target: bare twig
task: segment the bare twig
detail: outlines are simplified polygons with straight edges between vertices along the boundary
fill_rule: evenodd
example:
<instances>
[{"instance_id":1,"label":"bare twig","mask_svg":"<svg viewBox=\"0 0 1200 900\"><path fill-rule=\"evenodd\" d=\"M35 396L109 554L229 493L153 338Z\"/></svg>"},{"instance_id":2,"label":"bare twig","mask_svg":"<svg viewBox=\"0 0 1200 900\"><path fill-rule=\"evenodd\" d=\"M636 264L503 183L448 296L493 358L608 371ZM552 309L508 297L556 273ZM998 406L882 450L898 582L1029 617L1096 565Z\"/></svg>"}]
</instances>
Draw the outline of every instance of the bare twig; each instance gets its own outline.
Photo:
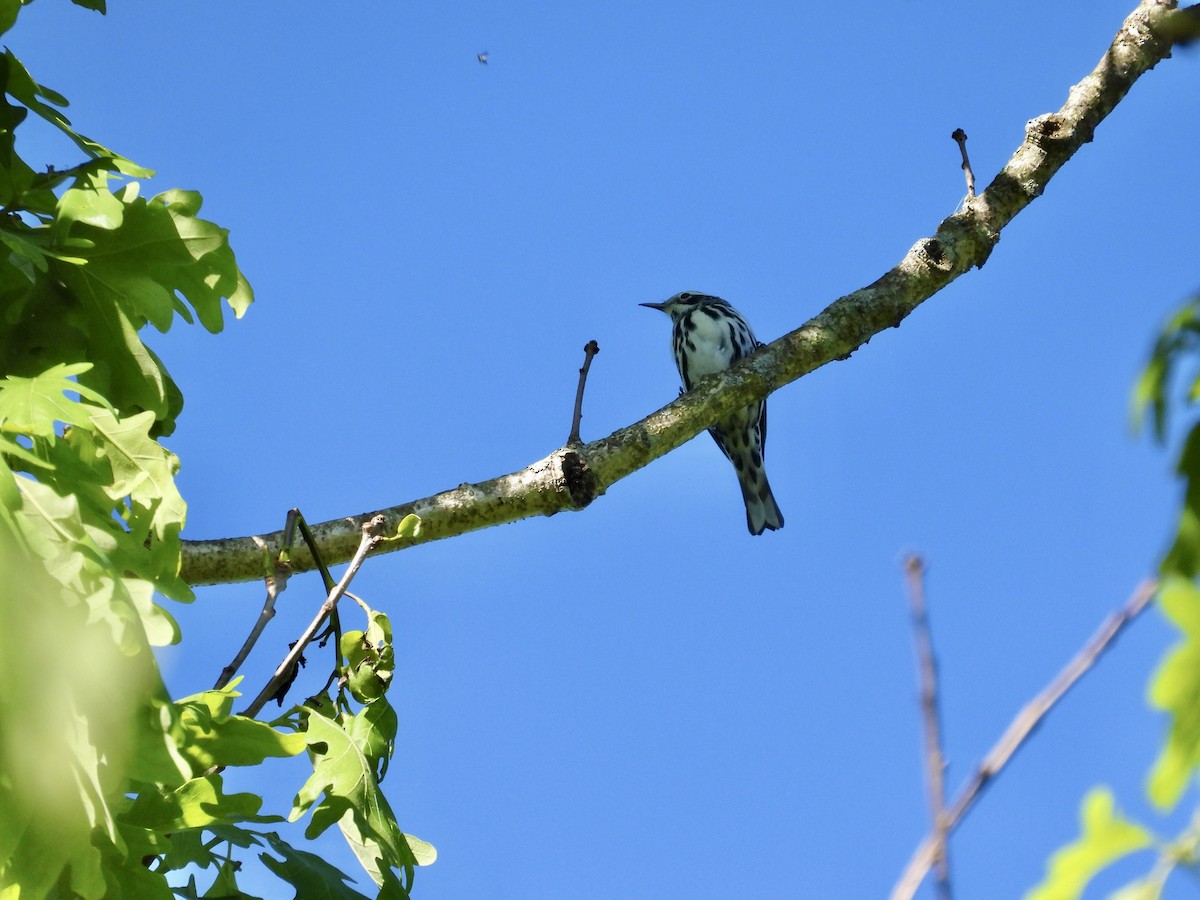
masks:
<instances>
[{"instance_id":1,"label":"bare twig","mask_svg":"<svg viewBox=\"0 0 1200 900\"><path fill-rule=\"evenodd\" d=\"M297 523L305 544L309 550L321 575L327 595L334 590L336 583L323 559L316 539L303 516L297 508ZM340 663L340 641L341 637L340 618L335 606L329 613L330 629L334 638L333 643L336 661L335 666ZM298 657L302 665L304 657ZM285 686L282 692L286 692Z\"/></svg>"},{"instance_id":2,"label":"bare twig","mask_svg":"<svg viewBox=\"0 0 1200 900\"><path fill-rule=\"evenodd\" d=\"M592 359L599 351L598 343L594 340L590 340L584 347L585 357L583 365L579 371L579 379L570 434L567 440L567 446L581 444L580 432L582 413L582 404L586 381Z\"/></svg>"},{"instance_id":3,"label":"bare twig","mask_svg":"<svg viewBox=\"0 0 1200 900\"><path fill-rule=\"evenodd\" d=\"M904 564L910 604L914 641L918 667L928 795L932 824L932 853L939 899L948 900L952 897L947 839L948 834L944 787L945 765L941 734L938 694L938 675L924 595L925 566L922 558L914 554L907 557Z\"/></svg>"},{"instance_id":4,"label":"bare twig","mask_svg":"<svg viewBox=\"0 0 1200 900\"><path fill-rule=\"evenodd\" d=\"M261 710L262 706L276 694L280 685L289 677L289 673L297 666L301 654L336 607L337 602L347 589L366 557L383 539L383 529L386 519L381 515L377 515L362 526L360 544L341 580L332 588L317 614L256 698L241 714L252 718Z\"/></svg>"},{"instance_id":5,"label":"bare twig","mask_svg":"<svg viewBox=\"0 0 1200 900\"><path fill-rule=\"evenodd\" d=\"M982 791L1001 771L1053 707L1080 678L1087 672L1121 632L1143 611L1153 598L1159 586L1155 580L1149 579L1140 584L1122 608L1109 616L1079 652L1042 691L1019 712L947 810L945 826L948 834L958 824L972 806ZM935 839L931 834L922 841L890 895L892 900L909 900L915 893L935 859Z\"/></svg>"},{"instance_id":6,"label":"bare twig","mask_svg":"<svg viewBox=\"0 0 1200 900\"><path fill-rule=\"evenodd\" d=\"M283 547L274 557L274 574L265 577L266 596L259 616L246 639L234 658L221 672L213 688L220 689L229 683L246 659L268 623L275 614L275 605L279 594L285 590L291 570L287 552L293 544L295 523L298 513L298 509L291 509L288 514L285 525ZM260 539L255 539L265 556L269 552L269 547Z\"/></svg>"},{"instance_id":7,"label":"bare twig","mask_svg":"<svg viewBox=\"0 0 1200 900\"><path fill-rule=\"evenodd\" d=\"M951 135L952 139L958 143L962 158L962 166L965 176L967 188L967 195L968 199L975 197L975 178L970 163L966 147L967 136L963 129L958 128Z\"/></svg>"},{"instance_id":8,"label":"bare twig","mask_svg":"<svg viewBox=\"0 0 1200 900\"><path fill-rule=\"evenodd\" d=\"M285 590L291 573L290 556L295 539L295 533L298 528L322 576L327 595L333 588L335 583L319 552L317 543L302 514L298 508L292 508L287 514L281 549L274 557L274 574L266 577L266 596L263 608L250 633L232 662L223 669L214 687L218 689L229 683L246 659L268 623L275 614L275 605L279 594ZM269 555L270 549L260 538L254 537L263 553Z\"/></svg>"}]
</instances>

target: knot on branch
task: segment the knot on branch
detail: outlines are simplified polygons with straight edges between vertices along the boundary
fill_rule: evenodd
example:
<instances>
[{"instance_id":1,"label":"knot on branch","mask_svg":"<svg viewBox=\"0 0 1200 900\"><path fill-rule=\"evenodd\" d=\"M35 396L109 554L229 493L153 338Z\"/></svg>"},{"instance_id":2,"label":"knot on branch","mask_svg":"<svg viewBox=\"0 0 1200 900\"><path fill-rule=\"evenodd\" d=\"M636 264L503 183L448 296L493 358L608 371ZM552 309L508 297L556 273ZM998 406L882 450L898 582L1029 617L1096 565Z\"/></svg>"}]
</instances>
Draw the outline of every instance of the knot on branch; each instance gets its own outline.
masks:
<instances>
[{"instance_id":1,"label":"knot on branch","mask_svg":"<svg viewBox=\"0 0 1200 900\"><path fill-rule=\"evenodd\" d=\"M924 238L915 245L912 251L916 254L922 263L929 268L943 272L949 272L952 268L952 261L941 241L936 238Z\"/></svg>"},{"instance_id":2,"label":"knot on branch","mask_svg":"<svg viewBox=\"0 0 1200 900\"><path fill-rule=\"evenodd\" d=\"M587 463L585 457L574 449L568 449L562 452L561 465L564 486L571 500L571 509L578 510L586 508L600 493L599 482Z\"/></svg>"},{"instance_id":3,"label":"knot on branch","mask_svg":"<svg viewBox=\"0 0 1200 900\"><path fill-rule=\"evenodd\" d=\"M1068 137L1069 133L1058 114L1048 113L1029 120L1026 126L1026 141L1040 148L1048 150L1057 146Z\"/></svg>"}]
</instances>

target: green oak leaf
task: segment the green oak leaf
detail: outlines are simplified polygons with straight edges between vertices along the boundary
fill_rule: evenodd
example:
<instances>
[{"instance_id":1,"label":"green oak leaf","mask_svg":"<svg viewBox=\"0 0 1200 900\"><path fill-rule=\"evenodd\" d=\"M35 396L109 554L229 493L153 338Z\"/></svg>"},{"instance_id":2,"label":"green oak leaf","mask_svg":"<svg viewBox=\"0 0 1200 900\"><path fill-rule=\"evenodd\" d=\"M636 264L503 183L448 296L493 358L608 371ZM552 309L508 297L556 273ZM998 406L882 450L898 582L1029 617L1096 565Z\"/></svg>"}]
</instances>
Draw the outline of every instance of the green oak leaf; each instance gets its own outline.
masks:
<instances>
[{"instance_id":1,"label":"green oak leaf","mask_svg":"<svg viewBox=\"0 0 1200 900\"><path fill-rule=\"evenodd\" d=\"M69 233L87 236L94 246L77 252L87 262L81 266L60 266L56 270L73 294L120 306L137 328L148 321L161 331L168 330L177 311L190 319L187 308L178 302L177 293L185 297L206 329L216 334L223 326L221 302L224 298L239 318L251 301L253 295L241 277L228 242L228 231L194 215L199 203L195 192L170 191L147 200L137 197L132 184L116 195L125 207L120 227L105 229L76 223Z\"/></svg>"},{"instance_id":2,"label":"green oak leaf","mask_svg":"<svg viewBox=\"0 0 1200 900\"><path fill-rule=\"evenodd\" d=\"M215 879L203 896L215 900L254 900L261 900L238 889L236 878L237 873L240 869L240 863L230 859L225 859L220 865Z\"/></svg>"},{"instance_id":3,"label":"green oak leaf","mask_svg":"<svg viewBox=\"0 0 1200 900\"><path fill-rule=\"evenodd\" d=\"M7 32L13 25L22 6L21 0L0 0L0 34Z\"/></svg>"},{"instance_id":4,"label":"green oak leaf","mask_svg":"<svg viewBox=\"0 0 1200 900\"><path fill-rule=\"evenodd\" d=\"M10 50L0 56L0 65L6 69L6 79L4 90L30 110L58 129L91 157L106 159L114 169L130 177L146 178L153 175L153 171L140 166L111 151L74 130L69 120L56 107L67 106L65 98L56 92L36 82Z\"/></svg>"},{"instance_id":5,"label":"green oak leaf","mask_svg":"<svg viewBox=\"0 0 1200 900\"><path fill-rule=\"evenodd\" d=\"M336 822L351 848L375 883L382 886L390 878L394 883L393 869L403 869L410 885L414 866L431 864L436 858L436 850L427 843L400 831L390 807L379 788L372 761L354 739L334 721L309 709L306 736L314 768L313 773L297 794L289 820L294 821L311 808L312 818L305 832L308 838L316 837Z\"/></svg>"},{"instance_id":6,"label":"green oak leaf","mask_svg":"<svg viewBox=\"0 0 1200 900\"><path fill-rule=\"evenodd\" d=\"M280 732L263 722L231 713L232 703L240 694L233 689L241 680L237 679L223 689L206 691L175 702L178 719L175 727L180 730L180 749L191 762L195 771L206 771L215 766L254 766L271 757L290 757L298 754L305 748L306 740L303 734Z\"/></svg>"},{"instance_id":7,"label":"green oak leaf","mask_svg":"<svg viewBox=\"0 0 1200 900\"><path fill-rule=\"evenodd\" d=\"M247 821L279 821L278 817L257 817L262 801L260 796L250 793L224 794L222 775L214 774L188 780L177 787L143 791L120 817L125 824L161 833L166 833L207 827L215 823Z\"/></svg>"},{"instance_id":8,"label":"green oak leaf","mask_svg":"<svg viewBox=\"0 0 1200 900\"><path fill-rule=\"evenodd\" d=\"M114 500L128 498L129 502L151 512L149 530L159 539L166 538L173 527L176 532L182 527L186 514L186 506L174 482L179 466L179 459L150 436L155 417L149 411L120 420L108 411L98 411L91 416L91 428L102 440L95 443L96 450L104 456L111 466L112 480L107 490Z\"/></svg>"},{"instance_id":9,"label":"green oak leaf","mask_svg":"<svg viewBox=\"0 0 1200 900\"><path fill-rule=\"evenodd\" d=\"M108 172L102 169L92 170L83 171L76 179L74 186L64 192L57 202L54 229L60 240L68 234L73 224L79 223L109 230L118 228L123 223L125 206L108 188Z\"/></svg>"},{"instance_id":10,"label":"green oak leaf","mask_svg":"<svg viewBox=\"0 0 1200 900\"><path fill-rule=\"evenodd\" d=\"M364 896L349 886L350 878L321 857L295 848L272 833L263 833L262 837L268 841L274 853L284 858L278 859L265 853L260 855L260 860L282 880L296 888L295 900L367 900Z\"/></svg>"},{"instance_id":11,"label":"green oak leaf","mask_svg":"<svg viewBox=\"0 0 1200 900\"><path fill-rule=\"evenodd\" d=\"M109 406L103 395L70 379L89 371L93 365L89 363L61 363L31 378L10 375L0 380L0 425L5 431L14 430L30 436L54 437L59 422L91 429L91 415L97 406L104 408ZM66 396L71 391L88 399L94 406L86 406Z\"/></svg>"},{"instance_id":12,"label":"green oak leaf","mask_svg":"<svg viewBox=\"0 0 1200 900\"><path fill-rule=\"evenodd\" d=\"M1081 809L1082 833L1079 838L1054 853L1049 862L1045 879L1025 896L1025 900L1076 900L1093 877L1103 869L1125 856L1153 845L1153 837L1146 829L1123 818L1116 810L1112 794L1107 788L1095 788L1085 796Z\"/></svg>"},{"instance_id":13,"label":"green oak leaf","mask_svg":"<svg viewBox=\"0 0 1200 900\"><path fill-rule=\"evenodd\" d=\"M385 776L394 747L394 742L398 726L398 717L394 709L384 697L375 702L365 706L354 716L343 722L346 733L371 764L377 782L381 782Z\"/></svg>"}]
</instances>

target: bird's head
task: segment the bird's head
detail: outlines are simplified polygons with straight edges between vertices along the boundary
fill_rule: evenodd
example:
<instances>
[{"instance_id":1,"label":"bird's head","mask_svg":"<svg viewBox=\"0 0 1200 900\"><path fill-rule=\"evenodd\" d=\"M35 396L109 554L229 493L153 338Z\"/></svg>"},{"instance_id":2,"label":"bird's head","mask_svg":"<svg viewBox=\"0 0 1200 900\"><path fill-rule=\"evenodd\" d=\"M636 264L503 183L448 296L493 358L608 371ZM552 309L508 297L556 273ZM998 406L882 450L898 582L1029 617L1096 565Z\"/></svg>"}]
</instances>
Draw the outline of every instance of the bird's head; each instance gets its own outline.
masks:
<instances>
[{"instance_id":1,"label":"bird's head","mask_svg":"<svg viewBox=\"0 0 1200 900\"><path fill-rule=\"evenodd\" d=\"M660 303L642 303L638 305L662 311L670 315L673 321L690 312L706 305L724 303L720 299L714 296L692 291L684 291L673 296L667 300Z\"/></svg>"}]
</instances>

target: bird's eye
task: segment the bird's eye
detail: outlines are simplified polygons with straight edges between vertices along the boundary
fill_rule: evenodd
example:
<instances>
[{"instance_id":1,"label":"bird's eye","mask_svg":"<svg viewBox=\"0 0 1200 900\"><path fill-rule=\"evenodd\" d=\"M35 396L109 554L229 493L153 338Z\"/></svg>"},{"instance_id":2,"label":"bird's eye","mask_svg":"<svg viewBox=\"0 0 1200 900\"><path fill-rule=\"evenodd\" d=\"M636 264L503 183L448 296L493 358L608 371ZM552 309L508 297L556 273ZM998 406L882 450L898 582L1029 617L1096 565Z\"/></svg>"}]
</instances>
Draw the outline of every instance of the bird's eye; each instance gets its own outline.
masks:
<instances>
[{"instance_id":1,"label":"bird's eye","mask_svg":"<svg viewBox=\"0 0 1200 900\"><path fill-rule=\"evenodd\" d=\"M679 295L679 299L684 301L691 300L694 295L690 292L684 292Z\"/></svg>"}]
</instances>

